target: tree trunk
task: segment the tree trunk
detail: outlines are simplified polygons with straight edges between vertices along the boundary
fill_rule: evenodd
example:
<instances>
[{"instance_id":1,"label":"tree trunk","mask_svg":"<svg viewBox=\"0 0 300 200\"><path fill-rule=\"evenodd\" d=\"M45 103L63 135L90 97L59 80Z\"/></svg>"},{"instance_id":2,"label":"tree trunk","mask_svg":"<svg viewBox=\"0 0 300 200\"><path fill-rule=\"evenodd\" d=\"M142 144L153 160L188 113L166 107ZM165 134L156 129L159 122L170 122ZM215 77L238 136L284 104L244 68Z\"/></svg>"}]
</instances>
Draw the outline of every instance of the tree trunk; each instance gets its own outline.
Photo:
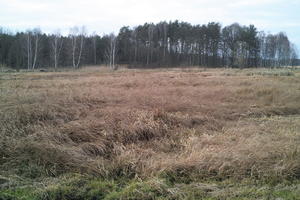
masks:
<instances>
[{"instance_id":1,"label":"tree trunk","mask_svg":"<svg viewBox=\"0 0 300 200\"><path fill-rule=\"evenodd\" d=\"M73 68L76 68L75 59L76 44L76 37L77 36L73 35L72 42L72 58Z\"/></svg>"},{"instance_id":2,"label":"tree trunk","mask_svg":"<svg viewBox=\"0 0 300 200\"><path fill-rule=\"evenodd\" d=\"M83 46L83 37L85 36L81 35L80 46L80 48L77 62L76 67L77 68L79 68L79 66L81 59L82 52Z\"/></svg>"},{"instance_id":3,"label":"tree trunk","mask_svg":"<svg viewBox=\"0 0 300 200\"><path fill-rule=\"evenodd\" d=\"M35 44L35 50L34 59L32 67L32 69L35 69L36 63L37 58L38 50L39 37L40 36L36 35Z\"/></svg>"},{"instance_id":4,"label":"tree trunk","mask_svg":"<svg viewBox=\"0 0 300 200\"><path fill-rule=\"evenodd\" d=\"M28 66L27 67L29 71L31 67L31 44L30 35L28 32L27 39L27 64Z\"/></svg>"}]
</instances>

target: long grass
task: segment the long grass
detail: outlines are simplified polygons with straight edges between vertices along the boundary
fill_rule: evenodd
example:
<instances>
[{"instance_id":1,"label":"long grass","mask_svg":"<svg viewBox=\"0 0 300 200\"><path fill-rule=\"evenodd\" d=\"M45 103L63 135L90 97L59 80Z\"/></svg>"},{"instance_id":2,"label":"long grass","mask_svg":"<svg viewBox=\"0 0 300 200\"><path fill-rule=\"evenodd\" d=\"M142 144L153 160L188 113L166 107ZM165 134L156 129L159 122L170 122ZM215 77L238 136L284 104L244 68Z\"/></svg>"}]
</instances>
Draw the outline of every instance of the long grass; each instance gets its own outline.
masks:
<instances>
[{"instance_id":1,"label":"long grass","mask_svg":"<svg viewBox=\"0 0 300 200\"><path fill-rule=\"evenodd\" d=\"M122 70L118 72L98 71L94 69L68 72L0 74L0 156L0 169L3 182L0 187L6 188L18 183L14 177L19 177L23 180L35 180L39 182L50 177L59 177L71 173L88 174L107 180L127 179L132 180L155 180L159 177L173 184L189 184L205 181L218 181L251 179L265 181L275 180L279 181L284 180L294 181L300 179L300 80L298 71L293 71L293 76L280 72L278 76L265 76L257 70L252 70L250 77L249 70L242 71L232 70L199 69L181 70L175 69L154 71Z\"/></svg>"}]
</instances>

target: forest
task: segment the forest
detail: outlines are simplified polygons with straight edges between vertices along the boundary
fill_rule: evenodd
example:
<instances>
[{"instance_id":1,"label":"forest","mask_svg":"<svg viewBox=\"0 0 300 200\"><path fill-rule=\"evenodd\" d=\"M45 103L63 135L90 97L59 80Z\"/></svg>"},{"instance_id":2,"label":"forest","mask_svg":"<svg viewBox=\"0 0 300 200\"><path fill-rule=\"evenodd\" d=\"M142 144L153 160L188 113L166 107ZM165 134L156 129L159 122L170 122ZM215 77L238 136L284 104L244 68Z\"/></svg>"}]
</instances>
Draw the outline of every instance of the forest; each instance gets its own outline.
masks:
<instances>
[{"instance_id":1,"label":"forest","mask_svg":"<svg viewBox=\"0 0 300 200\"><path fill-rule=\"evenodd\" d=\"M50 34L43 33L40 28L36 28L22 32L13 32L4 28L0 28L0 65L18 70L23 69L33 70L37 68L51 68L68 67L79 68L80 66L106 64L115 69L120 65L126 65L130 67L141 68L166 67L187 66L218 67L237 67L241 68L256 67L271 67L294 66L299 65L298 54L295 46L284 32L273 34L258 30L254 25L244 26L237 23L223 27L219 23L213 22L202 25L195 25L185 22L180 22L176 20L172 22L148 23L134 27L125 26L120 29L117 35L113 33L109 34L99 35L95 33L89 34L85 27L74 27L70 29L68 35L64 35L58 30Z\"/></svg>"}]
</instances>

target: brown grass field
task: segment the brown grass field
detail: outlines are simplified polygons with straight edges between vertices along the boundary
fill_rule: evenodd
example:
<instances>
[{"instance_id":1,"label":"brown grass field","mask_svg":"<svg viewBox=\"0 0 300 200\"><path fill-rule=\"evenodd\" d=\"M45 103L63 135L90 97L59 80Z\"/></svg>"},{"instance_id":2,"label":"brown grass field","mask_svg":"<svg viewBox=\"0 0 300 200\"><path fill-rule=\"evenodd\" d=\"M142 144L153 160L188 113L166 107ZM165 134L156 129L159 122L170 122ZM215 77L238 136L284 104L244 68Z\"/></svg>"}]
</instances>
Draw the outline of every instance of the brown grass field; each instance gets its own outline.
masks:
<instances>
[{"instance_id":1,"label":"brown grass field","mask_svg":"<svg viewBox=\"0 0 300 200\"><path fill-rule=\"evenodd\" d=\"M232 69L198 69L194 68L150 70L133 70L123 69L113 72L103 69L86 68L77 71L38 73L0 73L0 199L300 199L300 70L260 69L236 70Z\"/></svg>"}]
</instances>

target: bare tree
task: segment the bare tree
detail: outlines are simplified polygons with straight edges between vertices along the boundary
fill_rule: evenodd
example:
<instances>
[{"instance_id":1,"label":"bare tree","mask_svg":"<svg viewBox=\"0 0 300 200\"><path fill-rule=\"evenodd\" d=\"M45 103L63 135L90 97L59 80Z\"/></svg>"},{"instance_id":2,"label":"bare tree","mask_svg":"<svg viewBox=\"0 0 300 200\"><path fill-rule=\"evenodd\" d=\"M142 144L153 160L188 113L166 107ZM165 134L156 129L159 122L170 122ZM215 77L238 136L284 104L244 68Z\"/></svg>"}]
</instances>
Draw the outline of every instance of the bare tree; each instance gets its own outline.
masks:
<instances>
[{"instance_id":1,"label":"bare tree","mask_svg":"<svg viewBox=\"0 0 300 200\"><path fill-rule=\"evenodd\" d=\"M273 34L268 34L266 38L266 52L268 64L269 67L271 68L276 66L276 48L277 50L276 36L272 35Z\"/></svg>"},{"instance_id":2,"label":"bare tree","mask_svg":"<svg viewBox=\"0 0 300 200\"><path fill-rule=\"evenodd\" d=\"M106 57L108 61L109 65L109 66L112 70L116 70L117 69L115 64L116 54L116 48L117 38L112 32L109 36L109 44L106 50Z\"/></svg>"},{"instance_id":3,"label":"bare tree","mask_svg":"<svg viewBox=\"0 0 300 200\"><path fill-rule=\"evenodd\" d=\"M237 55L238 43L240 37L241 31L241 27L239 24L235 23L234 24L224 27L222 31L223 38L223 42L224 42L227 48L227 52L229 53L230 62L230 66L233 67L235 65L237 57L235 56Z\"/></svg>"},{"instance_id":4,"label":"bare tree","mask_svg":"<svg viewBox=\"0 0 300 200\"><path fill-rule=\"evenodd\" d=\"M52 51L54 62L54 68L57 69L60 53L63 45L63 42L62 37L59 30L56 30L54 34L52 35L51 40Z\"/></svg>"},{"instance_id":5,"label":"bare tree","mask_svg":"<svg viewBox=\"0 0 300 200\"><path fill-rule=\"evenodd\" d=\"M32 69L35 69L36 64L38 55L39 47L39 43L41 36L40 38L41 32L42 31L38 28L35 28L33 31L34 47L34 55L33 60Z\"/></svg>"},{"instance_id":6,"label":"bare tree","mask_svg":"<svg viewBox=\"0 0 300 200\"><path fill-rule=\"evenodd\" d=\"M72 43L72 63L74 68L78 68L80 64L82 54L83 46L84 39L86 34L86 30L84 26L83 25L80 29L76 26L70 29L70 35ZM79 41L79 45L77 44Z\"/></svg>"},{"instance_id":7,"label":"bare tree","mask_svg":"<svg viewBox=\"0 0 300 200\"><path fill-rule=\"evenodd\" d=\"M247 59L248 57L247 46L246 42L239 41L238 43L237 41L236 50L236 55L235 55L236 57L234 65L239 67L241 69L245 66L246 66Z\"/></svg>"},{"instance_id":8,"label":"bare tree","mask_svg":"<svg viewBox=\"0 0 300 200\"><path fill-rule=\"evenodd\" d=\"M32 30L27 30L27 31L24 36L25 36L24 38L26 41L26 48L25 48L27 60L27 68L28 70L33 69L35 69L38 57L39 49L39 44L41 37L41 30L38 28L36 28Z\"/></svg>"},{"instance_id":9,"label":"bare tree","mask_svg":"<svg viewBox=\"0 0 300 200\"><path fill-rule=\"evenodd\" d=\"M297 48L295 44L291 43L290 58L289 65L293 67L294 68L297 64L298 52Z\"/></svg>"},{"instance_id":10,"label":"bare tree","mask_svg":"<svg viewBox=\"0 0 300 200\"><path fill-rule=\"evenodd\" d=\"M289 62L290 52L291 49L289 40L285 33L281 32L276 36L276 51L277 65L280 66L287 66Z\"/></svg>"},{"instance_id":11,"label":"bare tree","mask_svg":"<svg viewBox=\"0 0 300 200\"><path fill-rule=\"evenodd\" d=\"M261 31L260 33L259 31L259 45L260 53L259 51L260 56L259 54L260 59L259 64L260 67L265 67L267 66L266 62L267 58L267 54L266 41L266 36L265 32Z\"/></svg>"}]
</instances>

